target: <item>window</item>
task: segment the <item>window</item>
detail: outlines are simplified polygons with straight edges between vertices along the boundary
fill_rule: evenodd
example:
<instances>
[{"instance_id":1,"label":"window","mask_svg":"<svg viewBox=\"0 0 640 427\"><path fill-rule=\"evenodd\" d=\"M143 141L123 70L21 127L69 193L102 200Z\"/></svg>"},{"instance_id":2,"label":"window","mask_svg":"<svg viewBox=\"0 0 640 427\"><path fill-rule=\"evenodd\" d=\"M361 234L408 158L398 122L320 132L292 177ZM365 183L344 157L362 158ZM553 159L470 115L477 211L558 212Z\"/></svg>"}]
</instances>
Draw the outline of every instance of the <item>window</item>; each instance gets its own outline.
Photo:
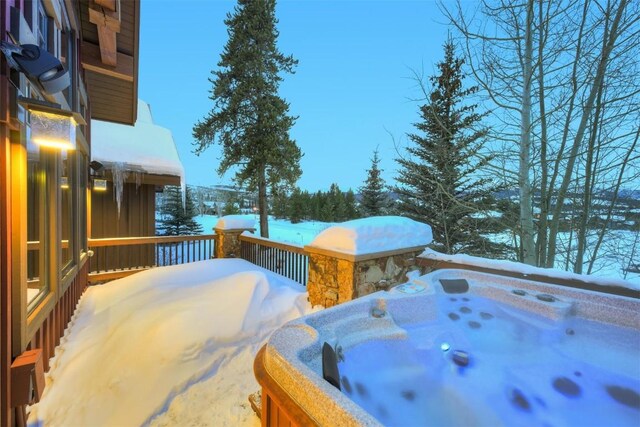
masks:
<instances>
[{"instance_id":1,"label":"window","mask_svg":"<svg viewBox=\"0 0 640 427\"><path fill-rule=\"evenodd\" d=\"M38 44L40 48L49 51L49 30L48 25L49 23L49 19L44 9L42 2L38 2L38 21L37 36Z\"/></svg>"},{"instance_id":2,"label":"window","mask_svg":"<svg viewBox=\"0 0 640 427\"><path fill-rule=\"evenodd\" d=\"M60 196L60 219L61 225L60 246L61 250L60 267L63 275L74 265L75 243L75 210L74 208L75 196L78 190L77 179L77 168L75 152L70 152L62 151L60 155L60 172L58 177Z\"/></svg>"},{"instance_id":3,"label":"window","mask_svg":"<svg viewBox=\"0 0 640 427\"><path fill-rule=\"evenodd\" d=\"M78 210L77 208L79 228L78 253L80 255L87 250L87 202L86 204L87 196L88 174L88 163L87 156L83 153L79 152L77 153L78 173Z\"/></svg>"},{"instance_id":4,"label":"window","mask_svg":"<svg viewBox=\"0 0 640 427\"><path fill-rule=\"evenodd\" d=\"M47 266L49 249L49 216L47 210L49 204L48 189L49 170L55 155L30 142L29 133L27 133L27 241L27 302L29 311L33 309L42 298L49 291L49 279Z\"/></svg>"}]
</instances>

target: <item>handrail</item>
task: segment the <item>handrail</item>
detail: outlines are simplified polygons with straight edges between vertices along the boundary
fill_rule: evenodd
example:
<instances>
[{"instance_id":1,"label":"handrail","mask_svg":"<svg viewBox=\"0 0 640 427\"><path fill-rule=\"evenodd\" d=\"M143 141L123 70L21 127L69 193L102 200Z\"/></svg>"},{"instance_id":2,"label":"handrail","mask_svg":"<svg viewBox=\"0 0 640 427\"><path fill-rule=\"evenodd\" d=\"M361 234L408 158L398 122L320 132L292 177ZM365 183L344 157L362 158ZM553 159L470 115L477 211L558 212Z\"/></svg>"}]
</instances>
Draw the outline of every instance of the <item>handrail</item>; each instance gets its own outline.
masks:
<instances>
[{"instance_id":1,"label":"handrail","mask_svg":"<svg viewBox=\"0 0 640 427\"><path fill-rule=\"evenodd\" d=\"M158 236L136 237L97 238L99 239L88 238L88 247L124 246L145 244L168 243L177 243L187 241L209 240L218 238L218 236L214 234L207 235Z\"/></svg>"},{"instance_id":2,"label":"handrail","mask_svg":"<svg viewBox=\"0 0 640 427\"><path fill-rule=\"evenodd\" d=\"M273 248L280 249L303 255L308 255L308 254L304 247L299 245L290 243L278 242L266 238L255 236L251 236L244 234L240 236L240 241L246 241L246 242L259 244L259 245Z\"/></svg>"}]
</instances>

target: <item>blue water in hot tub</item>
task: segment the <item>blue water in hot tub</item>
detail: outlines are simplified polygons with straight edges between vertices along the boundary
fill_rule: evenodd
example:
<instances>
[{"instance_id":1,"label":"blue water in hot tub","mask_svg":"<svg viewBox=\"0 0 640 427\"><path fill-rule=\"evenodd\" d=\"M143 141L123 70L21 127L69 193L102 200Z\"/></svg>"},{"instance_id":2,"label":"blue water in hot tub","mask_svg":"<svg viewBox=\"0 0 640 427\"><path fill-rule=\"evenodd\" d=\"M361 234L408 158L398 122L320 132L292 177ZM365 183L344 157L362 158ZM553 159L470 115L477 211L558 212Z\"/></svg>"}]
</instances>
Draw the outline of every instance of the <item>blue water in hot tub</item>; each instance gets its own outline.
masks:
<instances>
[{"instance_id":1,"label":"blue water in hot tub","mask_svg":"<svg viewBox=\"0 0 640 427\"><path fill-rule=\"evenodd\" d=\"M489 299L469 294L465 296L441 295L433 298L438 307L436 320L416 324L401 326L408 332L408 339L392 339L363 342L345 350L339 363L342 391L382 423L391 426L591 426L640 426L640 336L636 330L569 316L560 320L553 320Z\"/></svg>"}]
</instances>

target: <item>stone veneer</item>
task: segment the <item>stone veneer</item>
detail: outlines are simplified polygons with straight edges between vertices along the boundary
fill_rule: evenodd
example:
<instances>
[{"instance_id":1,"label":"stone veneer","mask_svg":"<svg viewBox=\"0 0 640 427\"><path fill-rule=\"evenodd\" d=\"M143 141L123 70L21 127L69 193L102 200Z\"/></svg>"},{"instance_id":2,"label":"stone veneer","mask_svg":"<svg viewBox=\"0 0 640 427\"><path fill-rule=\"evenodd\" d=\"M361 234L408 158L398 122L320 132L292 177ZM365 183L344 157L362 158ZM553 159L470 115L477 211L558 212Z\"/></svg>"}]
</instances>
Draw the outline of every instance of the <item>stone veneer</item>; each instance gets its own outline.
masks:
<instances>
[{"instance_id":1,"label":"stone veneer","mask_svg":"<svg viewBox=\"0 0 640 427\"><path fill-rule=\"evenodd\" d=\"M363 255L353 255L307 246L305 250L309 256L309 269L307 287L311 304L329 307L381 290L386 290L395 285L406 282L406 274L410 271L418 269L415 265L415 258L423 251L425 247L415 247Z\"/></svg>"},{"instance_id":2,"label":"stone veneer","mask_svg":"<svg viewBox=\"0 0 640 427\"><path fill-rule=\"evenodd\" d=\"M248 229L224 229L214 228L215 234L218 236L215 254L215 258L239 258L241 255L241 246L240 235L247 230L252 233L256 230L254 228Z\"/></svg>"}]
</instances>

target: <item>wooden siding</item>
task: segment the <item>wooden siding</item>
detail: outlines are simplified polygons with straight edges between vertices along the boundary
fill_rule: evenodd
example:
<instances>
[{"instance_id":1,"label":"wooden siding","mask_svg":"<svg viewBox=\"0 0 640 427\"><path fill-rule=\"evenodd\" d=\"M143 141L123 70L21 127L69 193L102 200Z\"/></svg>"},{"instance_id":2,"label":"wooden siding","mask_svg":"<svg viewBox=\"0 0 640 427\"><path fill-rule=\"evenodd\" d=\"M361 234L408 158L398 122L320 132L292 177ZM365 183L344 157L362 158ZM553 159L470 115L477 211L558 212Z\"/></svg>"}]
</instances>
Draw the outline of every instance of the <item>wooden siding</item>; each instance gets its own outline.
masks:
<instances>
[{"instance_id":1,"label":"wooden siding","mask_svg":"<svg viewBox=\"0 0 640 427\"><path fill-rule=\"evenodd\" d=\"M10 367L12 358L11 311L11 282L12 272L11 267L12 263L11 256L11 197L10 192L11 174L9 130L3 113L0 119L0 370L0 426L9 426L11 422L11 408L9 403L11 386ZM4 75L0 75L0 111L8 111L8 82ZM0 2L0 30L0 34L5 34L5 13L12 2ZM0 73L4 74L8 70L5 64L4 58L0 58Z\"/></svg>"},{"instance_id":2,"label":"wooden siding","mask_svg":"<svg viewBox=\"0 0 640 427\"><path fill-rule=\"evenodd\" d=\"M45 373L49 368L49 359L54 356L55 347L59 344L66 328L74 312L78 302L87 285L88 262L85 262L76 276L38 329L29 338L29 343L26 350L37 349L42 349L43 353L43 358Z\"/></svg>"},{"instance_id":3,"label":"wooden siding","mask_svg":"<svg viewBox=\"0 0 640 427\"><path fill-rule=\"evenodd\" d=\"M121 19L120 32L116 34L116 47L118 55L125 55L132 63L133 72L131 78L119 76L115 72L120 68L101 64L102 72L97 72L93 69L84 68L87 90L91 103L91 118L124 124L134 125L137 117L139 38L140 0L123 0L119 2L121 8L120 15ZM89 0L81 0L79 16L83 43L99 46L97 26L89 21Z\"/></svg>"},{"instance_id":4,"label":"wooden siding","mask_svg":"<svg viewBox=\"0 0 640 427\"><path fill-rule=\"evenodd\" d=\"M95 119L131 125L135 122L135 117L137 114L137 99L135 113L131 101L134 97L133 83L123 80L118 79L105 75L85 70L88 90L92 104L92 118Z\"/></svg>"},{"instance_id":5,"label":"wooden siding","mask_svg":"<svg viewBox=\"0 0 640 427\"><path fill-rule=\"evenodd\" d=\"M108 182L108 190L104 192L91 191L91 224L90 237L94 239L99 238L110 238L140 236L155 236L155 185L142 185L138 187L133 183L124 183L120 215L118 214L112 182ZM154 266L155 258L153 247L146 247L119 247L117 256L112 256L108 265L101 266L105 270L121 268L120 260L125 259L130 261L131 265L142 266Z\"/></svg>"}]
</instances>

